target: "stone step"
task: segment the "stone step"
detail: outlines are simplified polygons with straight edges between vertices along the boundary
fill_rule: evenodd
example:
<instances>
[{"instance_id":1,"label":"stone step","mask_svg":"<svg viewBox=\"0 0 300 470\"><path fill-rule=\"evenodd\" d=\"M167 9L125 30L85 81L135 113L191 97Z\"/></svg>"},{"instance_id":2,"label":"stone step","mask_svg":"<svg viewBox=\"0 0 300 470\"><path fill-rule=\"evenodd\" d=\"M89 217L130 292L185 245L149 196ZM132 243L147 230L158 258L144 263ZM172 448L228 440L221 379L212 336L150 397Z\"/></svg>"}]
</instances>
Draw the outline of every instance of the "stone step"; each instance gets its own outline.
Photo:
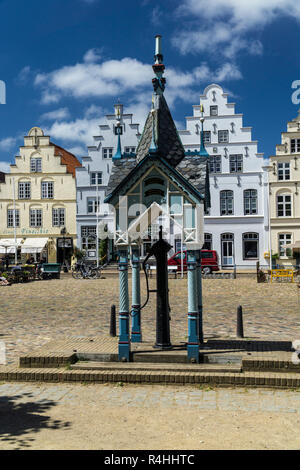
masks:
<instances>
[{"instance_id":1,"label":"stone step","mask_svg":"<svg viewBox=\"0 0 300 470\"><path fill-rule=\"evenodd\" d=\"M293 353L291 353L289 358L285 357L280 358L268 357L270 358L256 356L252 358L244 357L242 360L242 370L245 371L278 372L285 373L285 372L289 373L300 374L300 364L294 364L291 359Z\"/></svg>"},{"instance_id":2,"label":"stone step","mask_svg":"<svg viewBox=\"0 0 300 470\"><path fill-rule=\"evenodd\" d=\"M80 361L70 366L72 370L91 370L124 371L157 371L180 372L217 372L221 373L226 372L237 373L241 372L241 365L234 365L230 364L226 365L218 364L209 364L205 363L201 364L186 364L158 363L114 363L102 362Z\"/></svg>"},{"instance_id":3,"label":"stone step","mask_svg":"<svg viewBox=\"0 0 300 470\"><path fill-rule=\"evenodd\" d=\"M235 373L229 372L189 372L185 371L179 372L164 370L151 371L129 370L96 370L90 371L72 370L69 368L49 369L45 368L43 369L8 367L0 367L0 381L14 381L47 382L56 383L60 382L108 383L161 384L192 384L200 386L232 386L253 387L280 388L300 388L300 374L288 373L248 372Z\"/></svg>"}]
</instances>

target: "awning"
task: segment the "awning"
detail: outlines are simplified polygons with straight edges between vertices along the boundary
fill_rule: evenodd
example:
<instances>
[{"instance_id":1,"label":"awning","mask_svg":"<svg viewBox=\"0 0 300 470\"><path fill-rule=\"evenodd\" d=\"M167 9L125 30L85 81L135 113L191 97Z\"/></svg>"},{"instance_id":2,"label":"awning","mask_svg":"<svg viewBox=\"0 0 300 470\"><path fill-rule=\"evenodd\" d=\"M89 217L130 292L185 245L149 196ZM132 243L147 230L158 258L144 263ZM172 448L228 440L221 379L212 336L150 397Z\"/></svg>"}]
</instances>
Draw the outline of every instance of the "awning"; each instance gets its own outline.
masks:
<instances>
[{"instance_id":1,"label":"awning","mask_svg":"<svg viewBox=\"0 0 300 470\"><path fill-rule=\"evenodd\" d=\"M300 250L300 241L296 241L295 243L291 244L287 244L283 246L284 249L289 248L293 250L298 250L296 251Z\"/></svg>"},{"instance_id":2,"label":"awning","mask_svg":"<svg viewBox=\"0 0 300 470\"><path fill-rule=\"evenodd\" d=\"M14 254L15 252L15 239L0 239L0 254ZM16 239L17 247L20 247L22 240L23 239Z\"/></svg>"},{"instance_id":3,"label":"awning","mask_svg":"<svg viewBox=\"0 0 300 470\"><path fill-rule=\"evenodd\" d=\"M48 241L48 238L26 238L21 248L21 252L30 254L37 253L41 253Z\"/></svg>"}]
</instances>

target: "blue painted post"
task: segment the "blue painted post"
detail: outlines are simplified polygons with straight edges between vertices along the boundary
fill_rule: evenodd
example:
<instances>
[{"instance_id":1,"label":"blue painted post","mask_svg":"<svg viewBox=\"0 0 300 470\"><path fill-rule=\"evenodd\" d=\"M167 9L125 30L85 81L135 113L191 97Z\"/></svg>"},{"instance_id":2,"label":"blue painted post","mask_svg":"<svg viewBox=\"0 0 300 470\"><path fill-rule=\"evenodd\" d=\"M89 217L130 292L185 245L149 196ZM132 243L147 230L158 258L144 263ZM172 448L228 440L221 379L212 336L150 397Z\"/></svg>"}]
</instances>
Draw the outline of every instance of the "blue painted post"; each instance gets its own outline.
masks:
<instances>
[{"instance_id":1,"label":"blue painted post","mask_svg":"<svg viewBox=\"0 0 300 470\"><path fill-rule=\"evenodd\" d=\"M132 319L131 334L131 342L142 342L141 326L140 293L140 257L139 248L132 247L132 310L131 315Z\"/></svg>"},{"instance_id":2,"label":"blue painted post","mask_svg":"<svg viewBox=\"0 0 300 470\"><path fill-rule=\"evenodd\" d=\"M197 261L197 281L198 303L198 331L199 343L202 344L204 340L203 335L203 309L202 288L202 252L201 250L197 250L197 255L196 253Z\"/></svg>"},{"instance_id":3,"label":"blue painted post","mask_svg":"<svg viewBox=\"0 0 300 470\"><path fill-rule=\"evenodd\" d=\"M129 325L129 301L128 278L128 248L119 251L119 361L130 361L130 348Z\"/></svg>"},{"instance_id":4,"label":"blue painted post","mask_svg":"<svg viewBox=\"0 0 300 470\"><path fill-rule=\"evenodd\" d=\"M195 250L188 250L187 253L188 284L188 341L187 346L188 360L191 362L195 362L199 363L199 348L198 325L198 303L197 280L197 267L196 254Z\"/></svg>"}]
</instances>

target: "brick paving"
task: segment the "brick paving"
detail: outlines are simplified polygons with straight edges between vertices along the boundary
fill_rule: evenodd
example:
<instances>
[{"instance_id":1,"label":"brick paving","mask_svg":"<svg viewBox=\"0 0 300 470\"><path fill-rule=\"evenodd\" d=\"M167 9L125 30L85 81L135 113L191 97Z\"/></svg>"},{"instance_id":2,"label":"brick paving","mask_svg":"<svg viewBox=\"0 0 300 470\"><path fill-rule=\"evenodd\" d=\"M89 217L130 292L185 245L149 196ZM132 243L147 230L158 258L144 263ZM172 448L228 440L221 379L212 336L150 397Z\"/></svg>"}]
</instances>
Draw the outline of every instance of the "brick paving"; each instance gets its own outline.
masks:
<instances>
[{"instance_id":1,"label":"brick paving","mask_svg":"<svg viewBox=\"0 0 300 470\"><path fill-rule=\"evenodd\" d=\"M120 449L201 449L299 449L300 441L298 430L300 421L300 393L296 391L284 391L252 389L213 389L207 386L197 388L153 385L144 386L126 385L122 387L115 385L103 385L93 386L77 384L28 384L24 383L0 384L0 450L23 449Z\"/></svg>"},{"instance_id":2,"label":"brick paving","mask_svg":"<svg viewBox=\"0 0 300 470\"><path fill-rule=\"evenodd\" d=\"M94 337L98 335L107 335L109 331L110 306L115 303L118 309L118 277L96 280L75 280L64 274L60 280L43 281L0 288L0 339L6 342L8 364L16 363L18 357L26 354L52 340L58 340L69 336L78 337ZM242 305L244 314L244 334L251 339L293 340L300 338L300 291L296 283L292 284L287 283L257 284L254 278L239 278L235 280L225 279L203 280L204 328L205 339L234 337L236 329L236 310L238 305ZM187 341L187 280L169 279L171 314L171 338L180 341ZM143 338L155 342L155 298L153 293L150 301L142 314ZM156 279L152 279L150 287L154 288ZM145 290L144 279L141 284Z\"/></svg>"}]
</instances>

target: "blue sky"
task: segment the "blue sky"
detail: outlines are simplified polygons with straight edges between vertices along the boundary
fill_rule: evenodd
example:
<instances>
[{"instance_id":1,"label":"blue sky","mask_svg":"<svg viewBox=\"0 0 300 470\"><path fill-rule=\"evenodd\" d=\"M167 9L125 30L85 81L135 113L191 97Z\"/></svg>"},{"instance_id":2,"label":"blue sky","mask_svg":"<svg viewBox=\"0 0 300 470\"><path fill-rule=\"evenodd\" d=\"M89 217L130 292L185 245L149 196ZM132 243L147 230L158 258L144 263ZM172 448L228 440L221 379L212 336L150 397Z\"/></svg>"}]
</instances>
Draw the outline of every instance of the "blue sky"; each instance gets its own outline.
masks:
<instances>
[{"instance_id":1,"label":"blue sky","mask_svg":"<svg viewBox=\"0 0 300 470\"><path fill-rule=\"evenodd\" d=\"M0 80L5 81L7 89L6 105L0 105L0 170L7 170L7 163L12 163L25 134L35 125L40 126L50 134L52 141L72 151L79 157L87 154L86 146L92 143L92 136L97 134L97 127L105 113L112 111L113 104L119 99L129 111L135 113L137 121L142 123L151 105L152 87L151 81L155 34L162 34L167 83L166 96L174 118L181 128L184 124L184 117L192 114L192 105L199 103L199 96L207 85L213 82L221 85L230 95L229 101L236 103L236 111L244 114L244 126L253 126L253 138L259 141L258 150L267 156L275 153L275 145L280 143L280 133L286 129L286 122L297 116L300 106L292 103L292 82L300 79L299 35L300 29L300 3L295 0L182 0L136 0L107 2L100 0L0 0Z\"/></svg>"}]
</instances>

